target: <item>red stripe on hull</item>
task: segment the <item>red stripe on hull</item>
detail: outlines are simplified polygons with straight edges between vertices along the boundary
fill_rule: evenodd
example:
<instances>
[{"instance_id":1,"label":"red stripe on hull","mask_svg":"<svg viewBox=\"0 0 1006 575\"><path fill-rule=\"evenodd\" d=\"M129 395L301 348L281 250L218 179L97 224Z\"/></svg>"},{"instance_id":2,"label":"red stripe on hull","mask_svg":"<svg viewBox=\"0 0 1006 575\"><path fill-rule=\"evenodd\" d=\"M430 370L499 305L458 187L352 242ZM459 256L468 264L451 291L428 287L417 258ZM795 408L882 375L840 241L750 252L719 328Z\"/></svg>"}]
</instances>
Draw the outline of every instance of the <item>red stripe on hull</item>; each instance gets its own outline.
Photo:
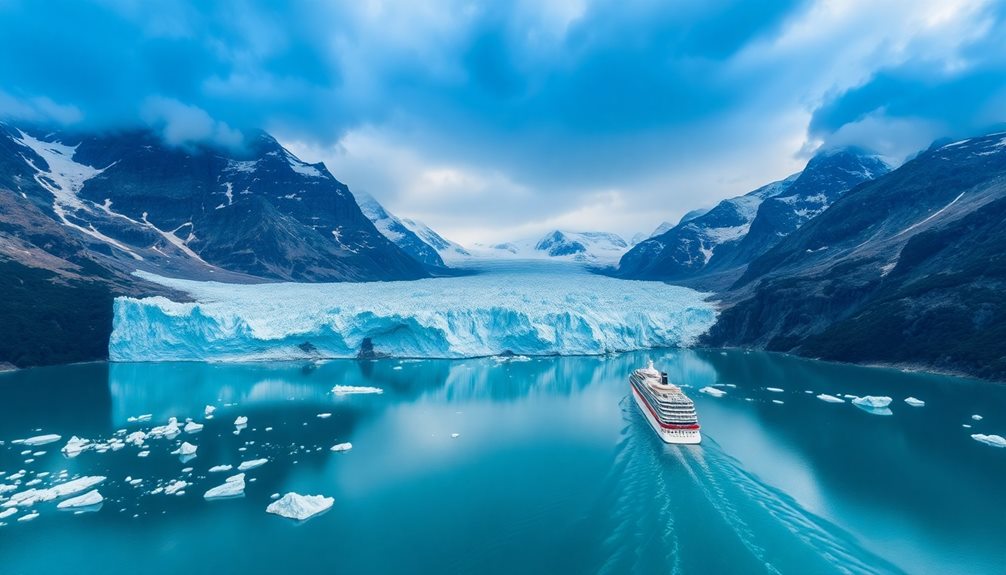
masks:
<instances>
[{"instance_id":1,"label":"red stripe on hull","mask_svg":"<svg viewBox=\"0 0 1006 575\"><path fill-rule=\"evenodd\" d=\"M674 429L699 430L700 426L697 424L686 425L672 424L667 424L661 421L659 416L642 393L637 389L635 383L629 385L631 385L633 392L637 395L653 417L653 418L663 429Z\"/></svg>"}]
</instances>

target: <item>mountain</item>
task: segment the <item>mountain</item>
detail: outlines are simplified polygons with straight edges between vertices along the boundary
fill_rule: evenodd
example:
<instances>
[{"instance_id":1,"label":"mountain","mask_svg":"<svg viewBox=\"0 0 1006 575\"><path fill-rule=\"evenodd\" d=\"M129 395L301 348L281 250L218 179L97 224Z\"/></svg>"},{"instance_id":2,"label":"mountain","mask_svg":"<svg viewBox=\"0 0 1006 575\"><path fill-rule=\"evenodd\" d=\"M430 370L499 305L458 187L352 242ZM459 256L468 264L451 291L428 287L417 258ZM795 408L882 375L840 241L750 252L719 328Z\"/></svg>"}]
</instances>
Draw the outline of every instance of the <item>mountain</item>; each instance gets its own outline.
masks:
<instances>
[{"instance_id":1,"label":"mountain","mask_svg":"<svg viewBox=\"0 0 1006 575\"><path fill-rule=\"evenodd\" d=\"M616 234L605 232L574 232L555 230L536 240L525 240L495 244L475 251L474 257L527 259L550 258L605 265L614 263L629 247L628 243Z\"/></svg>"},{"instance_id":2,"label":"mountain","mask_svg":"<svg viewBox=\"0 0 1006 575\"><path fill-rule=\"evenodd\" d=\"M304 164L266 133L260 133L240 152L201 147L170 147L151 131L87 134L51 132L1 125L0 134L0 188L30 204L64 228L107 264L126 271L138 269L176 276L198 278L254 278L297 281L340 281L410 279L427 276L424 268L378 232L360 210L346 186L335 179L322 164Z\"/></svg>"},{"instance_id":3,"label":"mountain","mask_svg":"<svg viewBox=\"0 0 1006 575\"><path fill-rule=\"evenodd\" d=\"M752 346L835 360L910 365L1006 380L1006 256L1006 132L934 146L887 175L859 186L753 261L731 289L719 295L725 308L706 340L711 345Z\"/></svg>"},{"instance_id":4,"label":"mountain","mask_svg":"<svg viewBox=\"0 0 1006 575\"><path fill-rule=\"evenodd\" d=\"M401 223L415 234L425 243L435 249L444 261L450 263L471 256L470 252L458 243L446 239L422 222L406 218L400 218Z\"/></svg>"},{"instance_id":5,"label":"mountain","mask_svg":"<svg viewBox=\"0 0 1006 575\"><path fill-rule=\"evenodd\" d=\"M422 239L409 227L405 225L403 221L391 214L375 199L370 195L364 192L353 192L360 208L364 214L386 238L390 240L414 259L426 266L438 268L444 267L444 262L437 250Z\"/></svg>"},{"instance_id":6,"label":"mountain","mask_svg":"<svg viewBox=\"0 0 1006 575\"><path fill-rule=\"evenodd\" d=\"M855 186L885 173L891 169L882 160L861 150L845 148L820 153L813 157L802 172L762 187L745 195L722 201L710 210L699 215L687 214L677 226L634 247L620 259L617 275L627 278L678 281L706 277L696 284L722 288L737 278L748 263L769 249L781 239L827 208L833 201Z\"/></svg>"}]
</instances>

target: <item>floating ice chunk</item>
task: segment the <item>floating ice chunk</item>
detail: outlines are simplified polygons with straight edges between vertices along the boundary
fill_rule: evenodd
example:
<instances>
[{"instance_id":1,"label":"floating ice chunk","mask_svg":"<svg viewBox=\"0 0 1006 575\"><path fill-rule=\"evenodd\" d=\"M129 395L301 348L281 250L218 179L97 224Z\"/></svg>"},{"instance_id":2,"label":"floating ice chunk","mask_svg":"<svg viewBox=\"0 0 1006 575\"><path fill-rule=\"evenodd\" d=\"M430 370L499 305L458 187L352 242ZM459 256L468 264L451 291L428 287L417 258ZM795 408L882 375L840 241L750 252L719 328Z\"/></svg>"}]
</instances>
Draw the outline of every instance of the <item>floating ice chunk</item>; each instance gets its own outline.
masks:
<instances>
[{"instance_id":1,"label":"floating ice chunk","mask_svg":"<svg viewBox=\"0 0 1006 575\"><path fill-rule=\"evenodd\" d=\"M182 473L190 473L193 471L193 467L186 467L181 470Z\"/></svg>"},{"instance_id":2,"label":"floating ice chunk","mask_svg":"<svg viewBox=\"0 0 1006 575\"><path fill-rule=\"evenodd\" d=\"M164 437L170 439L172 439L178 435L181 431L178 425L177 419L175 417L171 417L166 425L152 428L148 434L148 437Z\"/></svg>"},{"instance_id":3,"label":"floating ice chunk","mask_svg":"<svg viewBox=\"0 0 1006 575\"><path fill-rule=\"evenodd\" d=\"M882 396L868 396L858 397L852 400L852 403L858 406L877 409L887 408L892 401L892 397Z\"/></svg>"},{"instance_id":4,"label":"floating ice chunk","mask_svg":"<svg viewBox=\"0 0 1006 575\"><path fill-rule=\"evenodd\" d=\"M343 452L351 450L353 446L349 441L344 443L340 443L335 445L331 447L331 451L336 452Z\"/></svg>"},{"instance_id":5,"label":"floating ice chunk","mask_svg":"<svg viewBox=\"0 0 1006 575\"><path fill-rule=\"evenodd\" d=\"M245 416L239 416L235 419L234 424L236 426L246 426L248 422L248 418Z\"/></svg>"},{"instance_id":6,"label":"floating ice chunk","mask_svg":"<svg viewBox=\"0 0 1006 575\"><path fill-rule=\"evenodd\" d=\"M396 370L401 370L403 369L402 366L398 365L399 366L395 366L391 369L398 371Z\"/></svg>"},{"instance_id":7,"label":"floating ice chunk","mask_svg":"<svg viewBox=\"0 0 1006 575\"><path fill-rule=\"evenodd\" d=\"M27 522L36 519L40 515L36 510L30 513L19 518L18 519L19 522Z\"/></svg>"},{"instance_id":8,"label":"floating ice chunk","mask_svg":"<svg viewBox=\"0 0 1006 575\"><path fill-rule=\"evenodd\" d=\"M212 499L229 498L244 495L245 483L245 474L241 473L227 478L224 483L212 488L205 492L204 498L209 500Z\"/></svg>"},{"instance_id":9,"label":"floating ice chunk","mask_svg":"<svg viewBox=\"0 0 1006 575\"><path fill-rule=\"evenodd\" d=\"M975 414L971 416L971 419L975 421L980 421L984 418L981 415Z\"/></svg>"},{"instance_id":10,"label":"floating ice chunk","mask_svg":"<svg viewBox=\"0 0 1006 575\"><path fill-rule=\"evenodd\" d=\"M833 403L845 403L845 400L835 396L827 394L822 393L817 395L816 397L821 400L826 402Z\"/></svg>"},{"instance_id":11,"label":"floating ice chunk","mask_svg":"<svg viewBox=\"0 0 1006 575\"><path fill-rule=\"evenodd\" d=\"M191 421L187 422L183 429L185 432L190 434L197 433L203 430L204 426L201 424Z\"/></svg>"},{"instance_id":12,"label":"floating ice chunk","mask_svg":"<svg viewBox=\"0 0 1006 575\"><path fill-rule=\"evenodd\" d=\"M242 462L238 467L238 471L244 471L256 468L268 463L268 459L263 458L261 459L251 460Z\"/></svg>"},{"instance_id":13,"label":"floating ice chunk","mask_svg":"<svg viewBox=\"0 0 1006 575\"><path fill-rule=\"evenodd\" d=\"M971 437L975 440L988 445L1001 448L1006 448L1006 438L998 435L972 434Z\"/></svg>"},{"instance_id":14,"label":"floating ice chunk","mask_svg":"<svg viewBox=\"0 0 1006 575\"><path fill-rule=\"evenodd\" d=\"M216 408L215 406L211 405L206 405L204 411L204 415L208 416L213 414L215 412Z\"/></svg>"},{"instance_id":15,"label":"floating ice chunk","mask_svg":"<svg viewBox=\"0 0 1006 575\"><path fill-rule=\"evenodd\" d=\"M90 443L88 440L80 438L76 436L72 436L65 446L61 449L63 454L70 458L76 457L82 452L89 447Z\"/></svg>"},{"instance_id":16,"label":"floating ice chunk","mask_svg":"<svg viewBox=\"0 0 1006 575\"><path fill-rule=\"evenodd\" d=\"M140 451L137 455L137 457L145 458L145 457L149 456L150 451L145 450L144 451Z\"/></svg>"},{"instance_id":17,"label":"floating ice chunk","mask_svg":"<svg viewBox=\"0 0 1006 575\"><path fill-rule=\"evenodd\" d=\"M10 499L2 504L3 507L28 507L40 502L44 502L80 493L87 490L104 481L107 477L101 476L85 476L43 489L31 489L13 494Z\"/></svg>"},{"instance_id":18,"label":"floating ice chunk","mask_svg":"<svg viewBox=\"0 0 1006 575\"><path fill-rule=\"evenodd\" d=\"M79 496L64 500L57 505L57 509L68 509L93 506L100 504L104 501L103 496L96 489Z\"/></svg>"},{"instance_id":19,"label":"floating ice chunk","mask_svg":"<svg viewBox=\"0 0 1006 575\"><path fill-rule=\"evenodd\" d=\"M785 403L781 400L773 399L772 402L776 404L783 404Z\"/></svg>"},{"instance_id":20,"label":"floating ice chunk","mask_svg":"<svg viewBox=\"0 0 1006 575\"><path fill-rule=\"evenodd\" d=\"M142 445L146 439L147 435L144 431L136 431L127 435L124 442L132 444L138 447Z\"/></svg>"},{"instance_id":21,"label":"floating ice chunk","mask_svg":"<svg viewBox=\"0 0 1006 575\"><path fill-rule=\"evenodd\" d=\"M451 433L450 436L450 438L455 439L459 437L460 437L460 433Z\"/></svg>"},{"instance_id":22,"label":"floating ice chunk","mask_svg":"<svg viewBox=\"0 0 1006 575\"><path fill-rule=\"evenodd\" d=\"M289 492L279 499L270 504L265 510L269 513L276 514L284 517L303 521L332 507L335 498L318 495L303 495L293 492Z\"/></svg>"},{"instance_id":23,"label":"floating ice chunk","mask_svg":"<svg viewBox=\"0 0 1006 575\"><path fill-rule=\"evenodd\" d=\"M211 467L208 471L212 473L228 471L232 469L233 465L218 465Z\"/></svg>"},{"instance_id":24,"label":"floating ice chunk","mask_svg":"<svg viewBox=\"0 0 1006 575\"><path fill-rule=\"evenodd\" d=\"M773 387L767 387L766 390L772 392L779 393L784 392L784 389Z\"/></svg>"},{"instance_id":25,"label":"floating ice chunk","mask_svg":"<svg viewBox=\"0 0 1006 575\"><path fill-rule=\"evenodd\" d=\"M187 442L183 442L179 448L170 453L185 456L194 455L199 447Z\"/></svg>"},{"instance_id":26,"label":"floating ice chunk","mask_svg":"<svg viewBox=\"0 0 1006 575\"><path fill-rule=\"evenodd\" d=\"M278 497L282 496L278 493L274 493L270 495L270 499L275 500L280 498Z\"/></svg>"},{"instance_id":27,"label":"floating ice chunk","mask_svg":"<svg viewBox=\"0 0 1006 575\"><path fill-rule=\"evenodd\" d=\"M854 400L859 398L860 397L855 395L849 394L843 394L842 397L846 399Z\"/></svg>"},{"instance_id":28,"label":"floating ice chunk","mask_svg":"<svg viewBox=\"0 0 1006 575\"><path fill-rule=\"evenodd\" d=\"M337 385L332 388L331 392L337 396L353 394L383 394L383 389L375 387L363 386L357 386Z\"/></svg>"},{"instance_id":29,"label":"floating ice chunk","mask_svg":"<svg viewBox=\"0 0 1006 575\"><path fill-rule=\"evenodd\" d=\"M13 515L17 513L18 509L16 507L13 507L0 511L0 519L4 519Z\"/></svg>"},{"instance_id":30,"label":"floating ice chunk","mask_svg":"<svg viewBox=\"0 0 1006 575\"><path fill-rule=\"evenodd\" d=\"M137 421L143 422L147 422L151 420L152 418L152 414L144 414L137 417Z\"/></svg>"},{"instance_id":31,"label":"floating ice chunk","mask_svg":"<svg viewBox=\"0 0 1006 575\"><path fill-rule=\"evenodd\" d=\"M921 407L926 405L925 401L923 401L913 397L907 397L904 401L907 405L914 407Z\"/></svg>"},{"instance_id":32,"label":"floating ice chunk","mask_svg":"<svg viewBox=\"0 0 1006 575\"><path fill-rule=\"evenodd\" d=\"M700 389L699 392L707 394L716 397L721 397L727 394L726 392L718 388L712 387L707 386Z\"/></svg>"},{"instance_id":33,"label":"floating ice chunk","mask_svg":"<svg viewBox=\"0 0 1006 575\"><path fill-rule=\"evenodd\" d=\"M325 419L331 417L332 414L330 413L319 413L321 414L317 414L317 417L321 419Z\"/></svg>"},{"instance_id":34,"label":"floating ice chunk","mask_svg":"<svg viewBox=\"0 0 1006 575\"><path fill-rule=\"evenodd\" d=\"M189 485L186 481L180 480L176 480L168 485L164 487L163 492L167 495L180 494L184 488Z\"/></svg>"},{"instance_id":35,"label":"floating ice chunk","mask_svg":"<svg viewBox=\"0 0 1006 575\"><path fill-rule=\"evenodd\" d=\"M23 444L30 446L35 446L49 444L60 440L62 436L55 434L48 434L28 438L23 440Z\"/></svg>"}]
</instances>

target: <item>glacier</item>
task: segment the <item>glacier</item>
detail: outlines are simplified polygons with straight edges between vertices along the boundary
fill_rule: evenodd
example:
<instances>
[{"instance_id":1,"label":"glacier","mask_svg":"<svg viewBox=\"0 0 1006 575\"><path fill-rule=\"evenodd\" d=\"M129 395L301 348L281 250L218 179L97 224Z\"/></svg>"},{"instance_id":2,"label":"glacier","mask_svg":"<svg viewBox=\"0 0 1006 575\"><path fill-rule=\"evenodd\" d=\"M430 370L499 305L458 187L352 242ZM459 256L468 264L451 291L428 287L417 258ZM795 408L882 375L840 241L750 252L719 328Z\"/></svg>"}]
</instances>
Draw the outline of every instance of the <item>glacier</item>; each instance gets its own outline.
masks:
<instances>
[{"instance_id":1,"label":"glacier","mask_svg":"<svg viewBox=\"0 0 1006 575\"><path fill-rule=\"evenodd\" d=\"M356 358L364 348L392 357L431 358L481 357L509 353L524 355L592 355L640 349L691 346L715 321L716 309L704 293L659 282L627 281L591 273L579 264L552 262L485 262L480 263L472 275L411 281L315 284L283 283L244 285L171 279L140 272L140 276L189 294L194 302L177 302L161 297L142 298L120 297L115 299L109 358L115 362L176 361L242 361Z\"/></svg>"}]
</instances>

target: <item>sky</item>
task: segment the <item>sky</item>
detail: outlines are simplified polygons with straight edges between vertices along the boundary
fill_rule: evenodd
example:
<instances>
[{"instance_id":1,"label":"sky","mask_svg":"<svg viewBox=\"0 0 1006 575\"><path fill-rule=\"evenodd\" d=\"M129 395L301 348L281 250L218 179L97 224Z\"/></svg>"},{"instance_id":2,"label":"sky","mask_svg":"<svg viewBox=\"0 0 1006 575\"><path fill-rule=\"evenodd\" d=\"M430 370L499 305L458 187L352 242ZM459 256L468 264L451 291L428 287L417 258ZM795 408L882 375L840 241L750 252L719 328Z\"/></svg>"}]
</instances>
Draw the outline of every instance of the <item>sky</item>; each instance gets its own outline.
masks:
<instances>
[{"instance_id":1,"label":"sky","mask_svg":"<svg viewBox=\"0 0 1006 575\"><path fill-rule=\"evenodd\" d=\"M551 230L612 231L628 237L800 170L816 149L852 144L874 150L897 163L939 138L977 134L1006 122L1006 2L974 0L837 0L753 2L741 0L514 0L510 2L430 1L276 2L224 1L0 0L0 118L93 130L150 126L173 146L199 142L239 149L251 130L266 129L305 161L323 161L349 188L368 192L394 213L423 221L446 236L467 245L537 237Z\"/></svg>"}]
</instances>

